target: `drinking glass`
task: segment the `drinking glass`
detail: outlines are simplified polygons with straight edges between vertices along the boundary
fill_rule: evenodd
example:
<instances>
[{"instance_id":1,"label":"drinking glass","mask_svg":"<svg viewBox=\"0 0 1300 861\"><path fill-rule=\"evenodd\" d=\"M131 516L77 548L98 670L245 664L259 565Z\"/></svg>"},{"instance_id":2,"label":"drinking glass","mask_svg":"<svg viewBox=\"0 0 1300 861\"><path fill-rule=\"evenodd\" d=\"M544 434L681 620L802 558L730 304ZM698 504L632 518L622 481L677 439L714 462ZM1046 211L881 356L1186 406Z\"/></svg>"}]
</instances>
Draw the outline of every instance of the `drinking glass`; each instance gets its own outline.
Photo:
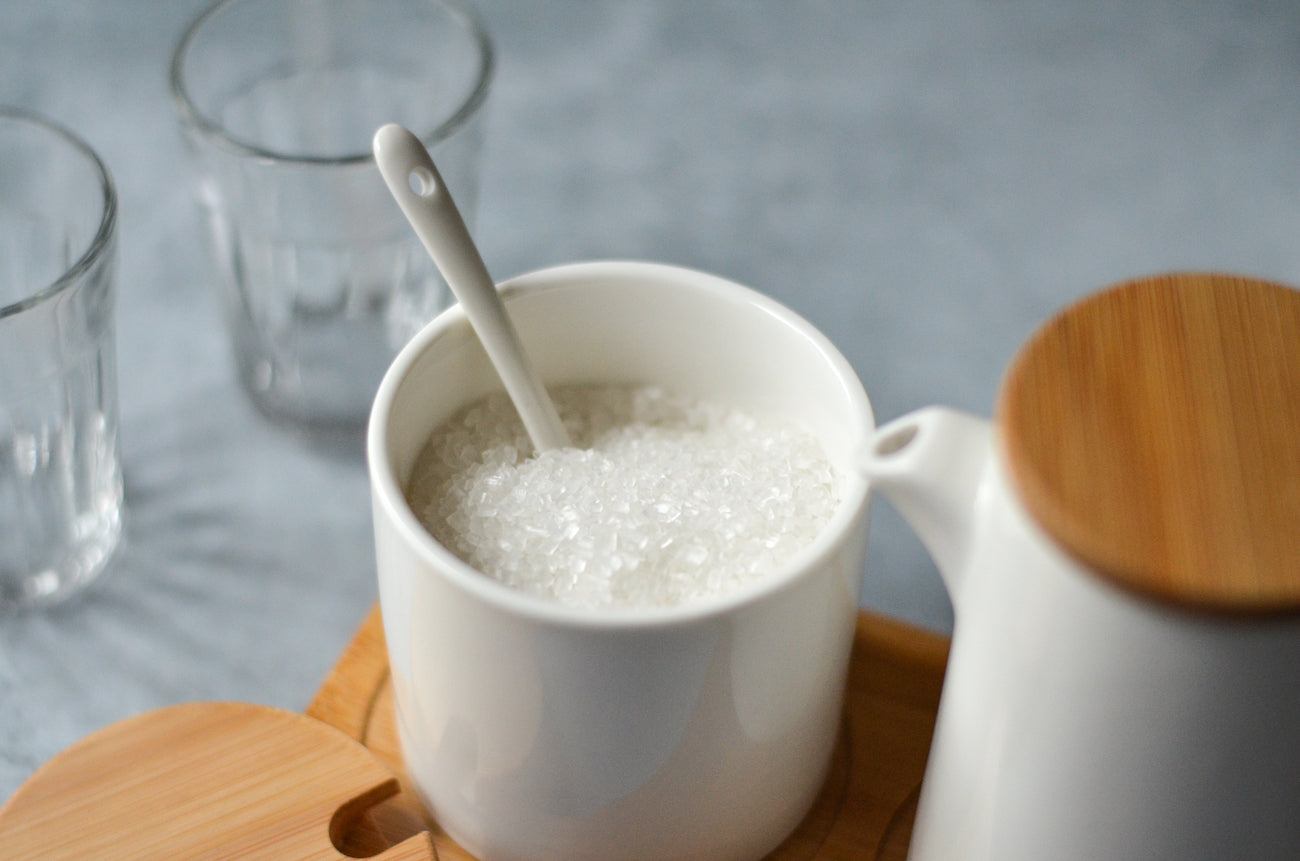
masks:
<instances>
[{"instance_id":1,"label":"drinking glass","mask_svg":"<svg viewBox=\"0 0 1300 861\"><path fill-rule=\"evenodd\" d=\"M474 9L458 0L222 0L203 13L185 32L172 58L171 81L175 105L199 171L198 198L218 274L240 379L262 413L315 435L360 435L382 373L400 346L450 302L448 290L385 187L371 155L371 139L378 126L395 121L413 130L430 150L467 218L473 215L477 194L476 168L482 135L481 108L487 95L493 65L491 43Z\"/></svg>"},{"instance_id":2,"label":"drinking glass","mask_svg":"<svg viewBox=\"0 0 1300 861\"><path fill-rule=\"evenodd\" d=\"M86 143L56 124L25 111L0 108L0 612L55 602L79 590L104 569L121 537L123 494L118 444L118 416L115 361L114 285L116 198L113 183L102 161Z\"/></svg>"}]
</instances>

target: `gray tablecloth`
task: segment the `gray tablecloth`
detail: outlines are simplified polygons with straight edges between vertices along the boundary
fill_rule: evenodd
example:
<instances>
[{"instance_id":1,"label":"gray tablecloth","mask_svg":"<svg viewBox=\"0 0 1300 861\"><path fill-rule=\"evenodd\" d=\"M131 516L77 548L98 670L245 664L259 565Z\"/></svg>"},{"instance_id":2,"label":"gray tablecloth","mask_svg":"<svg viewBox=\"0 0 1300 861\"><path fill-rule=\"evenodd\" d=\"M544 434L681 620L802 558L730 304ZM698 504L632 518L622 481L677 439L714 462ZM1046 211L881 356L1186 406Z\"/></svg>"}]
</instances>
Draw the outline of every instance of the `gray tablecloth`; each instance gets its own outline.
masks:
<instances>
[{"instance_id":1,"label":"gray tablecloth","mask_svg":"<svg viewBox=\"0 0 1300 861\"><path fill-rule=\"evenodd\" d=\"M517 2L482 0L500 57L489 110L478 238L496 277L579 258L644 258L697 267L746 283L788 304L826 332L859 370L882 421L935 401L988 414L1002 370L1023 338L1052 311L1082 293L1127 276L1174 268L1227 269L1295 282L1300 273L1300 6L1200 0L1015 2ZM368 491L361 461L315 449L262 421L237 387L193 211L189 171L167 96L166 69L172 44L200 0L0 0L0 102L36 109L78 130L107 160L121 192L119 366L130 535L111 572L82 598L55 612L0 620L0 800L44 761L77 738L119 718L178 701L227 699L303 708L375 598ZM936 571L896 514L877 504L863 604L941 632L952 627L952 610Z\"/></svg>"}]
</instances>

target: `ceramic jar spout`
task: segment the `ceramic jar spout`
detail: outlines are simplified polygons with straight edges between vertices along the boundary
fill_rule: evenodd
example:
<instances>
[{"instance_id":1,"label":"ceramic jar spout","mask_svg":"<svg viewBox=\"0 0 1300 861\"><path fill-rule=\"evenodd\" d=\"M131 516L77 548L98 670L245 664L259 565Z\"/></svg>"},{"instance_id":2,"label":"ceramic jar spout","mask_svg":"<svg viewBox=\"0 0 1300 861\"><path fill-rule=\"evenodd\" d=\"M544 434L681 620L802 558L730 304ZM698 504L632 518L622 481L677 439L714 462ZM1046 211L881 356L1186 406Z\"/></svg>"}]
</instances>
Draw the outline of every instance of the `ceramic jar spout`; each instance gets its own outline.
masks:
<instances>
[{"instance_id":1,"label":"ceramic jar spout","mask_svg":"<svg viewBox=\"0 0 1300 861\"><path fill-rule=\"evenodd\" d=\"M975 498L990 460L990 424L985 420L957 410L932 406L910 413L880 428L872 439L862 465L874 489L878 490L912 527L934 559L954 604L958 603L962 577L972 540Z\"/></svg>"}]
</instances>

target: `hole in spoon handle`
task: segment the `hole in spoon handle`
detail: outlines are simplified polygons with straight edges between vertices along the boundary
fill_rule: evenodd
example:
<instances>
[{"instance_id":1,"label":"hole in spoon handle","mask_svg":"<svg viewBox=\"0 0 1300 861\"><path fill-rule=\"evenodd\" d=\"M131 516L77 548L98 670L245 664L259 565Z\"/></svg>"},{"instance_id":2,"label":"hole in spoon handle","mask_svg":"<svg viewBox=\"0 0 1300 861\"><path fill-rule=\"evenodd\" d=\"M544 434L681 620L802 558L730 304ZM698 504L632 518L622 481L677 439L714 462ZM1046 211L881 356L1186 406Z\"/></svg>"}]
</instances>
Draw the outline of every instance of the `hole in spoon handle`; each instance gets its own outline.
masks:
<instances>
[{"instance_id":1,"label":"hole in spoon handle","mask_svg":"<svg viewBox=\"0 0 1300 861\"><path fill-rule=\"evenodd\" d=\"M437 183L433 175L423 167L416 167L411 170L408 176L408 185L413 192L423 198L429 198L437 192Z\"/></svg>"}]
</instances>

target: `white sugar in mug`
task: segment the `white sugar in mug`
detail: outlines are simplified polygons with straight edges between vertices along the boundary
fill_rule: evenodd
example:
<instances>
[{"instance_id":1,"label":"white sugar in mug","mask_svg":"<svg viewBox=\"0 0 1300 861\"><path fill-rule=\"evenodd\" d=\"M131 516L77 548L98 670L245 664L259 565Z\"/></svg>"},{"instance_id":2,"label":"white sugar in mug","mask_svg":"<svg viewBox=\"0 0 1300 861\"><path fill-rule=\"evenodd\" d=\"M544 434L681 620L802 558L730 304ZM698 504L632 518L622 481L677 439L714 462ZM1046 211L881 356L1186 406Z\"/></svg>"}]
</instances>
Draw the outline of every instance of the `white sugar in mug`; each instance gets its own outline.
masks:
<instances>
[{"instance_id":1,"label":"white sugar in mug","mask_svg":"<svg viewBox=\"0 0 1300 861\"><path fill-rule=\"evenodd\" d=\"M822 535L781 570L734 593L674 608L578 610L516 592L476 572L434 541L414 516L402 492L432 429L501 385L459 306L442 313L399 354L379 387L368 436L380 596L395 694L398 729L409 777L434 818L457 842L486 861L506 859L759 859L795 829L821 788L840 723L841 703L857 611L867 534L868 484L856 464L874 429L870 403L852 368L823 335L778 303L733 283L694 271L646 263L605 262L561 266L516 278L500 286L507 309L539 373L548 385L580 383L656 384L687 397L720 399L750 411L796 418L817 436L842 477L842 502Z\"/></svg>"}]
</instances>

